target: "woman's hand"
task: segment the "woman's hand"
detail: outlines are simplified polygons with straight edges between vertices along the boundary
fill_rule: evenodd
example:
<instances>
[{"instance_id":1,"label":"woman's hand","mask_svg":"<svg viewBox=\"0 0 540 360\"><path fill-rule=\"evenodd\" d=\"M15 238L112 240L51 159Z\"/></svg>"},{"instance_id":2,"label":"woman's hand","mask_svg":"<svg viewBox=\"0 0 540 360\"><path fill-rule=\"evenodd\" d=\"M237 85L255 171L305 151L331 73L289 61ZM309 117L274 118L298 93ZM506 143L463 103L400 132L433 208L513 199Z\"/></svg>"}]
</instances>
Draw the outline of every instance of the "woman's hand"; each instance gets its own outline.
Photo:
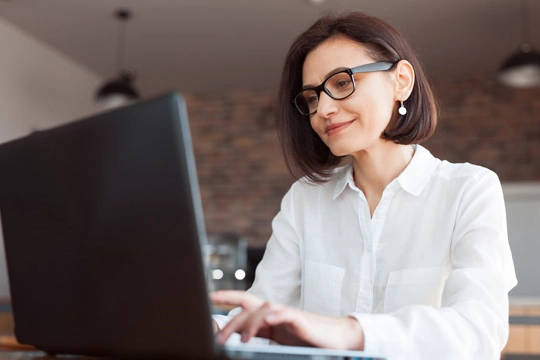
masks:
<instances>
[{"instance_id":1,"label":"woman's hand","mask_svg":"<svg viewBox=\"0 0 540 360\"><path fill-rule=\"evenodd\" d=\"M284 345L292 345L311 346L327 348L364 350L364 338L362 328L356 319L351 317L327 317L282 305L263 301L254 296L243 291L218 291L209 295L214 303L238 306L242 307L243 311L233 318L222 330L217 336L217 341L222 344L235 332L240 333L242 342L247 342L253 337L261 337L270 339Z\"/></svg>"}]
</instances>

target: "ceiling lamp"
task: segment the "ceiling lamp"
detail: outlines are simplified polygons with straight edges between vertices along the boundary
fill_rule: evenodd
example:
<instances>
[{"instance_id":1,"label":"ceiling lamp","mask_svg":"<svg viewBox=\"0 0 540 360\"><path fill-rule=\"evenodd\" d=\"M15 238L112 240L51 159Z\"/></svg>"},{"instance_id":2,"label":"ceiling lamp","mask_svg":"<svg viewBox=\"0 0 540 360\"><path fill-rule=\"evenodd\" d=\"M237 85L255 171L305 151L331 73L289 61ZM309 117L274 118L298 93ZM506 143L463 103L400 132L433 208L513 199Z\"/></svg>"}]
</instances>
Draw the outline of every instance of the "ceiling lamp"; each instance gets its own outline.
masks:
<instances>
[{"instance_id":1,"label":"ceiling lamp","mask_svg":"<svg viewBox=\"0 0 540 360\"><path fill-rule=\"evenodd\" d=\"M131 18L131 12L126 9L120 9L115 12L115 16L119 21L120 25L117 48L117 70L119 74L117 78L112 79L100 87L96 95L96 101L105 108L110 108L127 104L128 103L139 98L138 91L132 86L136 76L133 71L129 71L123 68L123 63L125 36L125 22Z\"/></svg>"},{"instance_id":2,"label":"ceiling lamp","mask_svg":"<svg viewBox=\"0 0 540 360\"><path fill-rule=\"evenodd\" d=\"M540 55L529 42L529 37L527 17L528 9L528 0L521 0L521 27L522 43L519 48L518 51L505 60L499 71L498 78L501 83L508 86L518 88L526 88L540 85Z\"/></svg>"}]
</instances>

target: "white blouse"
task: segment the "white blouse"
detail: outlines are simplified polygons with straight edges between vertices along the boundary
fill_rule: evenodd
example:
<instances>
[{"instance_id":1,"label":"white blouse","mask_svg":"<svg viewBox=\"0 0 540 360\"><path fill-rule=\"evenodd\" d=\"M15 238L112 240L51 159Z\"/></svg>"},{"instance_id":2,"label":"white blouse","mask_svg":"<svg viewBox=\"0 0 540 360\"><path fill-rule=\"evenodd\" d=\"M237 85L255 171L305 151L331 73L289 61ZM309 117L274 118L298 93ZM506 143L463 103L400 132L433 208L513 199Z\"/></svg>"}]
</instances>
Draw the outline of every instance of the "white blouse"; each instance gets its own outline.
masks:
<instances>
[{"instance_id":1,"label":"white blouse","mask_svg":"<svg viewBox=\"0 0 540 360\"><path fill-rule=\"evenodd\" d=\"M254 283L249 292L263 299L330 316L351 315L358 319L365 333L365 352L386 354L391 359L498 359L508 337L508 293L517 283L507 236L505 205L499 180L495 173L485 168L469 164L454 164L437 159L421 145L415 145L415 154L406 169L387 186L372 217L364 193L354 185L352 164L338 169L330 181L321 185L313 185L301 180L294 183L282 200L281 210L273 220L273 233L268 242L265 254L257 269Z\"/></svg>"}]
</instances>

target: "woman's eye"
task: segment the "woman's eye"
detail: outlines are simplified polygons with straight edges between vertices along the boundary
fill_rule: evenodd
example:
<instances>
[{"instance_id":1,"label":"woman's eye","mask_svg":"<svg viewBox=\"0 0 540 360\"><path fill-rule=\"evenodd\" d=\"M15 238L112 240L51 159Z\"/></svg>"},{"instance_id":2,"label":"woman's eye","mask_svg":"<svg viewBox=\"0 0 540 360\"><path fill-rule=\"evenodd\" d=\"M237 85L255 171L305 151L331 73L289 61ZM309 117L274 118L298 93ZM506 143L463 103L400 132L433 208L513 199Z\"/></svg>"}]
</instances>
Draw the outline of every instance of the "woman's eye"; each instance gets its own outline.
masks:
<instances>
[{"instance_id":1,"label":"woman's eye","mask_svg":"<svg viewBox=\"0 0 540 360\"><path fill-rule=\"evenodd\" d=\"M350 79L340 79L340 80L336 82L336 87L339 88L345 88L349 86L351 82Z\"/></svg>"},{"instance_id":2,"label":"woman's eye","mask_svg":"<svg viewBox=\"0 0 540 360\"><path fill-rule=\"evenodd\" d=\"M318 99L317 95L313 94L314 95L311 95L306 98L306 102L309 104L312 104L317 103Z\"/></svg>"}]
</instances>

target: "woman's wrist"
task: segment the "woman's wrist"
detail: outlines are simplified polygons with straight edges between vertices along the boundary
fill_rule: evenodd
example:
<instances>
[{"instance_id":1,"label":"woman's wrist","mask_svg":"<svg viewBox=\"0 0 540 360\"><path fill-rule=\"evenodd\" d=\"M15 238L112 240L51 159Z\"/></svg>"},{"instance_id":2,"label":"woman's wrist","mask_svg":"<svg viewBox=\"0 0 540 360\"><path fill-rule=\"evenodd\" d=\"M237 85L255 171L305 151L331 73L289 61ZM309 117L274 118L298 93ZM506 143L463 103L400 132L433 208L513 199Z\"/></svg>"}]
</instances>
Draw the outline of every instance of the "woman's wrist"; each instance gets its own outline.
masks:
<instances>
[{"instance_id":1,"label":"woman's wrist","mask_svg":"<svg viewBox=\"0 0 540 360\"><path fill-rule=\"evenodd\" d=\"M362 326L356 318L352 316L345 317L346 323L346 334L345 338L347 339L346 344L346 348L350 350L364 350L364 334Z\"/></svg>"}]
</instances>

